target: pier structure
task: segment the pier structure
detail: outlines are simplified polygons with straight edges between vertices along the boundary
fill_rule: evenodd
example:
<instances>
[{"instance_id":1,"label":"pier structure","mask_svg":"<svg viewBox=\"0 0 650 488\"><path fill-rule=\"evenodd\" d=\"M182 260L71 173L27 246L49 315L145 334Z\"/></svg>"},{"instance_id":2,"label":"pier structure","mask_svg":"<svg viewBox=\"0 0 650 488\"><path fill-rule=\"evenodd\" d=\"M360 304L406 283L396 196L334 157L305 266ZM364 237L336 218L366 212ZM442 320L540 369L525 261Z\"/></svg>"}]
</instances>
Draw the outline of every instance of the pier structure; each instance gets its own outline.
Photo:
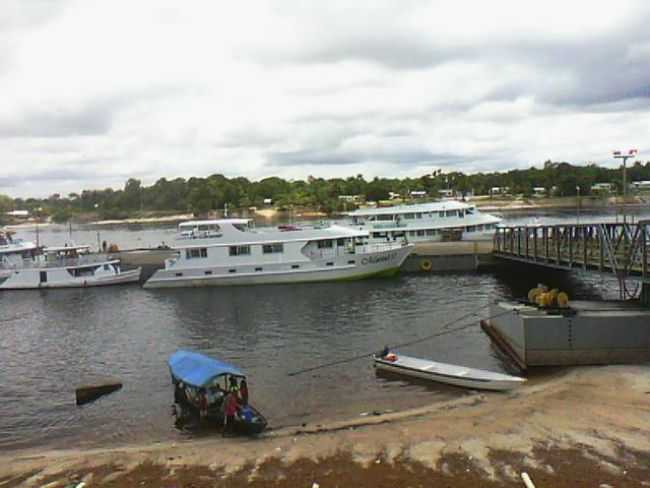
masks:
<instances>
[{"instance_id":1,"label":"pier structure","mask_svg":"<svg viewBox=\"0 0 650 488\"><path fill-rule=\"evenodd\" d=\"M595 223L505 226L497 229L494 240L494 255L498 258L557 269L587 271L607 274L616 277L619 283L621 299L634 298L638 297L643 305L650 306L650 220L642 220L635 223Z\"/></svg>"}]
</instances>

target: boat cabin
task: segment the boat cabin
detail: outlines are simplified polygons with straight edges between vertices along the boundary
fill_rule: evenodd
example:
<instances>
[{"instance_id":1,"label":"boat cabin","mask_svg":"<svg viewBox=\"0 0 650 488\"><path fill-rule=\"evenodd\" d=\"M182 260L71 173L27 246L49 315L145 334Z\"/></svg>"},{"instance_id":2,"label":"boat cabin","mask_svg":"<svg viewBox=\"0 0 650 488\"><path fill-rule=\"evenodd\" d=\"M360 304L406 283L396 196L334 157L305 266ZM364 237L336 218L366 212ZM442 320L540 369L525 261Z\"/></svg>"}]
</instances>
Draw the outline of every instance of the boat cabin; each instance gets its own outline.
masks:
<instances>
[{"instance_id":1,"label":"boat cabin","mask_svg":"<svg viewBox=\"0 0 650 488\"><path fill-rule=\"evenodd\" d=\"M219 238L223 236L223 232L222 225L226 224L231 225L237 229L244 231L252 229L252 225L253 221L249 219L224 219L220 220L191 221L180 223L178 227L178 239L196 239Z\"/></svg>"}]
</instances>

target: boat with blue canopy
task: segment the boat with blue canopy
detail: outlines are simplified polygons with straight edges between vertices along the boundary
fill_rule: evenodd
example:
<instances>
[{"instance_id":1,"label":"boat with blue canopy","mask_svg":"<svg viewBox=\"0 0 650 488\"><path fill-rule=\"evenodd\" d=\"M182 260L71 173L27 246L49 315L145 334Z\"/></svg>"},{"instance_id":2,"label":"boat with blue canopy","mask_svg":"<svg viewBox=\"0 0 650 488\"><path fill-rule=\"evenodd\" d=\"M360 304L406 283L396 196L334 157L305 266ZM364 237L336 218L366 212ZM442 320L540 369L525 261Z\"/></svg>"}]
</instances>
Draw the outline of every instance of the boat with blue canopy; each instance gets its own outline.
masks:
<instances>
[{"instance_id":1,"label":"boat with blue canopy","mask_svg":"<svg viewBox=\"0 0 650 488\"><path fill-rule=\"evenodd\" d=\"M238 367L223 361L192 351L178 350L169 357L168 363L173 384L175 388L175 402L183 407L187 407L199 414L200 418L205 418L223 426L225 418L224 411L226 396L230 394L236 395L238 404L238 412L235 418L234 431L245 434L258 434L266 428L267 422L260 412L248 403L248 389L245 393L239 388L246 384L246 376Z\"/></svg>"}]
</instances>

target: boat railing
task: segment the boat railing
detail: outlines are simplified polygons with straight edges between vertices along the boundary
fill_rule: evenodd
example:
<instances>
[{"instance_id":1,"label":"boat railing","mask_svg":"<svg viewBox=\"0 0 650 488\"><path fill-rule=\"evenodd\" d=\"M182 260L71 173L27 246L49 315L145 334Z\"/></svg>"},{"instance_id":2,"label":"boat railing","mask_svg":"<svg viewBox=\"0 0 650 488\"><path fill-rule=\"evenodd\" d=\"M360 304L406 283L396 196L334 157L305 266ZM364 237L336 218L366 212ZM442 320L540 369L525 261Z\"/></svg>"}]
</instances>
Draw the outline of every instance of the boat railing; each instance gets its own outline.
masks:
<instances>
[{"instance_id":1,"label":"boat railing","mask_svg":"<svg viewBox=\"0 0 650 488\"><path fill-rule=\"evenodd\" d=\"M405 241L393 241L389 242L382 242L370 243L360 246L356 246L356 253L366 253L381 252L397 250L409 244Z\"/></svg>"},{"instance_id":2,"label":"boat railing","mask_svg":"<svg viewBox=\"0 0 650 488\"><path fill-rule=\"evenodd\" d=\"M371 224L372 229L378 229L399 228L403 228L408 227L408 223L401 222L391 221L393 222L379 223L375 223Z\"/></svg>"},{"instance_id":3,"label":"boat railing","mask_svg":"<svg viewBox=\"0 0 650 488\"><path fill-rule=\"evenodd\" d=\"M54 257L50 256L46 258L42 255L35 258L30 258L24 259L20 262L4 262L0 263L0 269L8 269L13 270L22 269L45 268L75 267L95 264L99 265L111 260L104 254L88 254L75 257Z\"/></svg>"}]
</instances>

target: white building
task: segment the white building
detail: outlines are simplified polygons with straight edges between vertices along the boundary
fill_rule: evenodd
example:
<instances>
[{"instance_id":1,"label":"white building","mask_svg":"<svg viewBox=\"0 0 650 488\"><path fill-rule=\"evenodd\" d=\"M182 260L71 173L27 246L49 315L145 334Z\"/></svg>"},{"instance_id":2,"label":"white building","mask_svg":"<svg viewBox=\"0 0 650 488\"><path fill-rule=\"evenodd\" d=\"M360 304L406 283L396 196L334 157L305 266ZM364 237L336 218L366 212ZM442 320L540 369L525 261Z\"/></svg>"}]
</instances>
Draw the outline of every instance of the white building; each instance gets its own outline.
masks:
<instances>
[{"instance_id":1,"label":"white building","mask_svg":"<svg viewBox=\"0 0 650 488\"><path fill-rule=\"evenodd\" d=\"M25 218L29 217L29 211L27 210L11 210L13 211L6 212L6 215L13 217L20 218Z\"/></svg>"},{"instance_id":2,"label":"white building","mask_svg":"<svg viewBox=\"0 0 650 488\"><path fill-rule=\"evenodd\" d=\"M591 186L591 191L594 192L608 193L613 191L614 187L615 186L611 183L596 183Z\"/></svg>"},{"instance_id":3,"label":"white building","mask_svg":"<svg viewBox=\"0 0 650 488\"><path fill-rule=\"evenodd\" d=\"M427 196L427 192L425 191L414 190L409 192L409 196L412 198L423 198Z\"/></svg>"}]
</instances>

